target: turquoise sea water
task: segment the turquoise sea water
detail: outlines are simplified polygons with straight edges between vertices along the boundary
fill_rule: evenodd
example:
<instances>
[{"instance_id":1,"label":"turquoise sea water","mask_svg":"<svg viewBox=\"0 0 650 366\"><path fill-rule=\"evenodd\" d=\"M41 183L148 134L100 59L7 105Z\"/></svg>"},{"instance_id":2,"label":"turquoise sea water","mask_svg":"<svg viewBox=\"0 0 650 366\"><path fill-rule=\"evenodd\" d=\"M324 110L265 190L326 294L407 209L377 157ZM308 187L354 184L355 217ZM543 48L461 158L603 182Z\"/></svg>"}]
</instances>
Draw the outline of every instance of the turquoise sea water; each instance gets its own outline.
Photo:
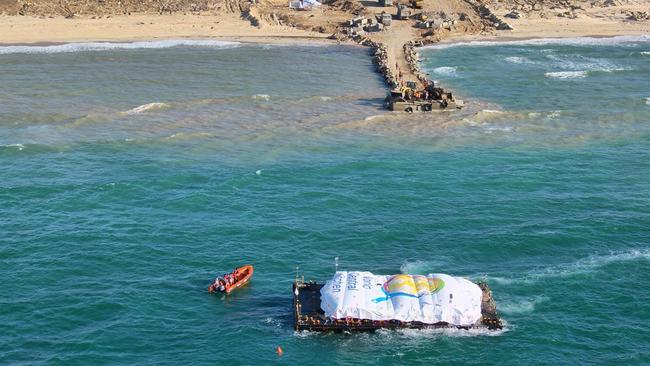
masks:
<instances>
[{"instance_id":1,"label":"turquoise sea water","mask_svg":"<svg viewBox=\"0 0 650 366\"><path fill-rule=\"evenodd\" d=\"M226 365L275 364L355 365L448 364L650 364L650 289L650 43L642 38L629 42L582 40L564 44L551 43L466 46L421 51L424 69L470 103L463 113L408 117L388 114L380 108L385 91L365 49L341 47L270 47L206 42L199 44L146 43L124 48L102 45L33 49L0 47L0 234L0 364L203 364ZM342 268L388 274L442 272L478 279L487 277L507 326L503 332L471 331L387 331L355 335L296 333L292 330L290 285L297 265L308 279L326 280L338 255ZM212 277L245 262L256 266L252 284L228 297L206 294ZM285 349L282 358L274 353L279 344Z\"/></svg>"}]
</instances>

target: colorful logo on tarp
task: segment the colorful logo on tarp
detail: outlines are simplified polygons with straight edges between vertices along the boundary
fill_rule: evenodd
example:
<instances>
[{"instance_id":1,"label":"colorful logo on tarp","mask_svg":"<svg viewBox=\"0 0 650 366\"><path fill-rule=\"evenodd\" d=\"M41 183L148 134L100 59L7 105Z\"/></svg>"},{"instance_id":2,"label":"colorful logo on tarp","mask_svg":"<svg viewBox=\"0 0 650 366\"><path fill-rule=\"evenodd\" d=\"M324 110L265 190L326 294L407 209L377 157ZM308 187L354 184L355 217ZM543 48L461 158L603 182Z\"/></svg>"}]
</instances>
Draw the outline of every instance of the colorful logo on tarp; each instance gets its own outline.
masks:
<instances>
[{"instance_id":1,"label":"colorful logo on tarp","mask_svg":"<svg viewBox=\"0 0 650 366\"><path fill-rule=\"evenodd\" d=\"M388 300L393 297L403 296L416 298L435 293L441 290L445 285L443 280L439 278L435 278L418 275L409 275L401 274L390 277L382 286L382 290L386 296L371 300L376 303Z\"/></svg>"}]
</instances>

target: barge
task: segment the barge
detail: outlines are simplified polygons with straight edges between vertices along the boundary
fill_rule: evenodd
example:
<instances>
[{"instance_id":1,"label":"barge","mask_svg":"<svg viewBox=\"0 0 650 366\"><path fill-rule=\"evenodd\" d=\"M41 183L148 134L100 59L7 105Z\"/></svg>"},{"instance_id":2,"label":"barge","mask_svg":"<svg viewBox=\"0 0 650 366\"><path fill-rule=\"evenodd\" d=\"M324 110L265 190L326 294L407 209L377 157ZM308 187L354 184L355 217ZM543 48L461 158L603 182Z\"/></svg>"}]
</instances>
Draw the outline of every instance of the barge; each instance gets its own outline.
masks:
<instances>
[{"instance_id":1,"label":"barge","mask_svg":"<svg viewBox=\"0 0 650 366\"><path fill-rule=\"evenodd\" d=\"M323 297L324 288L331 283L317 283L313 281L304 282L304 278L296 278L293 284L294 329L298 331L339 332L361 332L374 331L380 329L432 329L451 328L468 330L481 328L495 331L502 329L503 325L498 315L495 302L492 297L492 293L486 282L478 282L474 284L481 290L480 301L480 316L476 321L470 324L456 324L446 321L427 322L419 320L375 319L370 316L352 316L338 317L325 314Z\"/></svg>"}]
</instances>

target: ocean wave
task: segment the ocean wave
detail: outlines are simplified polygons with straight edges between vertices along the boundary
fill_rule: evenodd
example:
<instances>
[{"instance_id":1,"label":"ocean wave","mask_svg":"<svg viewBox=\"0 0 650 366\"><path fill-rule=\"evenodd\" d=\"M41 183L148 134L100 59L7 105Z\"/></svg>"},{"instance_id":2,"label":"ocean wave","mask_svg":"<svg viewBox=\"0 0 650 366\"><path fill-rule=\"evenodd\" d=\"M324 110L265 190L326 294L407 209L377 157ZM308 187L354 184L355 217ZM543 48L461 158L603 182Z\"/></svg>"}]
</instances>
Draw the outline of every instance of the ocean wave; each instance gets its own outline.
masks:
<instances>
[{"instance_id":1,"label":"ocean wave","mask_svg":"<svg viewBox=\"0 0 650 366\"><path fill-rule=\"evenodd\" d=\"M257 100L258 99L264 100L265 101L269 101L271 97L267 94L255 94L257 95L253 95L252 98Z\"/></svg>"},{"instance_id":2,"label":"ocean wave","mask_svg":"<svg viewBox=\"0 0 650 366\"><path fill-rule=\"evenodd\" d=\"M580 71L567 71L547 72L546 71L545 76L549 78L562 79L576 79L583 78L587 77L588 73L587 71L582 70Z\"/></svg>"},{"instance_id":3,"label":"ocean wave","mask_svg":"<svg viewBox=\"0 0 650 366\"><path fill-rule=\"evenodd\" d=\"M121 113L123 114L130 115L139 114L155 110L161 110L166 109L170 107L168 104L160 102L154 102L152 103L144 104L124 112Z\"/></svg>"},{"instance_id":4,"label":"ocean wave","mask_svg":"<svg viewBox=\"0 0 650 366\"><path fill-rule=\"evenodd\" d=\"M197 138L207 138L214 137L214 134L209 132L178 132L163 138L163 140L189 140Z\"/></svg>"},{"instance_id":5,"label":"ocean wave","mask_svg":"<svg viewBox=\"0 0 650 366\"><path fill-rule=\"evenodd\" d=\"M457 69L456 67L452 67L444 66L442 67L438 67L433 69L433 72L440 75L452 77L456 77L458 76Z\"/></svg>"},{"instance_id":6,"label":"ocean wave","mask_svg":"<svg viewBox=\"0 0 650 366\"><path fill-rule=\"evenodd\" d=\"M518 64L529 64L534 63L534 62L525 57L513 56L509 57L506 57L504 60L507 62Z\"/></svg>"},{"instance_id":7,"label":"ocean wave","mask_svg":"<svg viewBox=\"0 0 650 366\"><path fill-rule=\"evenodd\" d=\"M498 310L506 314L521 314L530 313L534 311L535 307L539 304L548 300L548 297L543 296L539 296L532 299L528 299L509 302L507 301L500 301L498 305Z\"/></svg>"},{"instance_id":8,"label":"ocean wave","mask_svg":"<svg viewBox=\"0 0 650 366\"><path fill-rule=\"evenodd\" d=\"M615 64L608 60L596 58L592 58L580 56L560 56L552 54L549 54L545 57L553 61L554 66L569 71L584 71L588 73L595 72L605 72L628 71L632 68Z\"/></svg>"},{"instance_id":9,"label":"ocean wave","mask_svg":"<svg viewBox=\"0 0 650 366\"><path fill-rule=\"evenodd\" d=\"M650 249L640 250L634 250L620 252L614 252L604 255L594 255L571 263L552 266L546 268L534 270L521 276L514 276L510 278L493 276L489 276L489 280L502 285L521 284L531 284L543 281L549 278L568 277L577 275L593 273L602 267L614 263L625 262L650 259Z\"/></svg>"},{"instance_id":10,"label":"ocean wave","mask_svg":"<svg viewBox=\"0 0 650 366\"><path fill-rule=\"evenodd\" d=\"M547 119L554 119L560 117L562 112L560 110L556 110L556 111L549 112L546 116Z\"/></svg>"},{"instance_id":11,"label":"ocean wave","mask_svg":"<svg viewBox=\"0 0 650 366\"><path fill-rule=\"evenodd\" d=\"M510 126L498 126L485 124L483 127L484 132L488 134L491 134L495 132L512 132L514 131L514 127Z\"/></svg>"},{"instance_id":12,"label":"ocean wave","mask_svg":"<svg viewBox=\"0 0 650 366\"><path fill-rule=\"evenodd\" d=\"M650 105L650 97L647 97L645 100L645 104L648 105Z\"/></svg>"},{"instance_id":13,"label":"ocean wave","mask_svg":"<svg viewBox=\"0 0 650 366\"><path fill-rule=\"evenodd\" d=\"M20 143L18 143L14 144L0 145L2 147L16 149L19 151L22 151L25 147L24 145Z\"/></svg>"},{"instance_id":14,"label":"ocean wave","mask_svg":"<svg viewBox=\"0 0 650 366\"><path fill-rule=\"evenodd\" d=\"M641 55L643 55L650 56L650 51L643 51L639 52Z\"/></svg>"},{"instance_id":15,"label":"ocean wave","mask_svg":"<svg viewBox=\"0 0 650 366\"><path fill-rule=\"evenodd\" d=\"M642 35L638 36L620 36L599 38L593 37L558 38L545 38L509 41L475 41L451 43L447 43L425 46L422 49L445 49L455 47L478 47L495 46L522 45L526 46L531 45L546 45L550 44L582 46L600 46L615 45L625 43L646 42L650 42L650 35Z\"/></svg>"},{"instance_id":16,"label":"ocean wave","mask_svg":"<svg viewBox=\"0 0 650 366\"><path fill-rule=\"evenodd\" d=\"M123 50L126 49L155 49L168 48L182 46L221 48L231 48L239 46L240 42L235 42L212 40L162 40L160 41L144 41L119 43L107 42L93 42L69 43L57 45L41 46L0 46L0 55L7 54L38 54L61 53L96 51Z\"/></svg>"}]
</instances>

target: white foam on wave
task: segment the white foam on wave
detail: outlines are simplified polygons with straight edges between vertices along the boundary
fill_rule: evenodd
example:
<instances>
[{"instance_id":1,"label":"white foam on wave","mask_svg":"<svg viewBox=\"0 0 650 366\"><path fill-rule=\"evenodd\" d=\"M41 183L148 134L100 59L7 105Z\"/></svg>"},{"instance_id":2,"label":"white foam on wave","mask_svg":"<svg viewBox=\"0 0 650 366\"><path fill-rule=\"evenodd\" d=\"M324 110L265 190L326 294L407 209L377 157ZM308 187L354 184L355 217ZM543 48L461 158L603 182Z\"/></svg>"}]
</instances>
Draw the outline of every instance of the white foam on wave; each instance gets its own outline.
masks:
<instances>
[{"instance_id":1,"label":"white foam on wave","mask_svg":"<svg viewBox=\"0 0 650 366\"><path fill-rule=\"evenodd\" d=\"M512 132L514 131L514 127L510 126L501 126L491 125L484 123L483 126L484 133L491 134L495 132Z\"/></svg>"},{"instance_id":2,"label":"white foam on wave","mask_svg":"<svg viewBox=\"0 0 650 366\"><path fill-rule=\"evenodd\" d=\"M305 338L313 336L316 336L324 333L315 332L307 330L303 330L299 331L294 331L293 335L298 338Z\"/></svg>"},{"instance_id":3,"label":"white foam on wave","mask_svg":"<svg viewBox=\"0 0 650 366\"><path fill-rule=\"evenodd\" d=\"M98 51L120 50L127 49L158 49L182 46L222 48L231 48L239 46L240 42L235 42L212 40L161 40L159 41L145 41L118 43L108 42L95 42L69 43L57 45L45 46L0 46L0 55L5 54L41 54Z\"/></svg>"},{"instance_id":4,"label":"white foam on wave","mask_svg":"<svg viewBox=\"0 0 650 366\"><path fill-rule=\"evenodd\" d=\"M506 57L504 60L507 62L518 64L529 64L534 63L534 62L525 57L516 56L512 56L510 57Z\"/></svg>"},{"instance_id":5,"label":"white foam on wave","mask_svg":"<svg viewBox=\"0 0 650 366\"><path fill-rule=\"evenodd\" d=\"M494 336L499 336L508 331L509 327L505 326L500 330L490 330L486 328L472 328L468 329L448 328L426 329L400 329L396 330L382 329L377 330L376 334L382 338L381 341L389 341L394 338L402 338L417 339L421 338L426 340L433 338L450 337L454 338L459 337Z\"/></svg>"},{"instance_id":6,"label":"white foam on wave","mask_svg":"<svg viewBox=\"0 0 650 366\"><path fill-rule=\"evenodd\" d=\"M498 309L502 312L508 314L519 314L532 313L537 305L548 300L548 297L542 296L538 296L532 299L524 299L512 301L511 302L505 301L500 301L498 305Z\"/></svg>"},{"instance_id":7,"label":"white foam on wave","mask_svg":"<svg viewBox=\"0 0 650 366\"><path fill-rule=\"evenodd\" d=\"M546 117L548 119L555 119L559 117L560 117L562 112L559 110L555 110L557 111L553 111L547 114Z\"/></svg>"},{"instance_id":8,"label":"white foam on wave","mask_svg":"<svg viewBox=\"0 0 650 366\"><path fill-rule=\"evenodd\" d=\"M252 96L253 99L259 99L267 101L271 100L270 99L270 95L266 94L257 94Z\"/></svg>"},{"instance_id":9,"label":"white foam on wave","mask_svg":"<svg viewBox=\"0 0 650 366\"><path fill-rule=\"evenodd\" d=\"M639 260L646 260L650 259L650 249L645 249L639 250L636 249L622 252L614 252L604 255L595 255L584 258L572 263L557 265L535 270L520 276L508 278L490 276L489 280L499 284L506 285L526 283L530 284L545 280L549 278L559 278L591 273L602 267L613 263L634 261Z\"/></svg>"},{"instance_id":10,"label":"white foam on wave","mask_svg":"<svg viewBox=\"0 0 650 366\"><path fill-rule=\"evenodd\" d=\"M445 76L454 77L458 76L457 69L456 67L452 67L444 66L442 67L438 67L433 69L433 72L437 74Z\"/></svg>"},{"instance_id":11,"label":"white foam on wave","mask_svg":"<svg viewBox=\"0 0 650 366\"><path fill-rule=\"evenodd\" d=\"M576 71L578 72L583 71L587 73L592 72L606 72L627 71L632 69L629 67L624 67L611 62L611 61L603 59L580 56L561 56L550 54L545 58L552 60L554 66L569 71Z\"/></svg>"},{"instance_id":12,"label":"white foam on wave","mask_svg":"<svg viewBox=\"0 0 650 366\"><path fill-rule=\"evenodd\" d=\"M645 101L645 103L646 105L650 105L650 97L647 97Z\"/></svg>"},{"instance_id":13,"label":"white foam on wave","mask_svg":"<svg viewBox=\"0 0 650 366\"><path fill-rule=\"evenodd\" d=\"M650 56L650 51L643 51L639 52L641 55L643 55Z\"/></svg>"},{"instance_id":14,"label":"white foam on wave","mask_svg":"<svg viewBox=\"0 0 650 366\"><path fill-rule=\"evenodd\" d=\"M159 110L166 109L170 107L168 104L159 102L154 102L152 103L144 104L124 112L121 113L123 114L130 115L146 113L155 110Z\"/></svg>"},{"instance_id":15,"label":"white foam on wave","mask_svg":"<svg viewBox=\"0 0 650 366\"><path fill-rule=\"evenodd\" d=\"M7 147L16 148L20 151L21 151L26 147L22 144L18 143L17 144L13 144L3 145L1 146Z\"/></svg>"},{"instance_id":16,"label":"white foam on wave","mask_svg":"<svg viewBox=\"0 0 650 366\"><path fill-rule=\"evenodd\" d=\"M575 79L584 78L588 75L587 71L582 70L580 71L567 71L547 72L546 71L545 76L549 78L562 79Z\"/></svg>"},{"instance_id":17,"label":"white foam on wave","mask_svg":"<svg viewBox=\"0 0 650 366\"><path fill-rule=\"evenodd\" d=\"M432 273L432 271L440 270L444 265L444 264L449 262L446 257L437 257L436 261L429 260L425 261L421 260L409 261L404 262L400 267L400 272L404 274L425 274Z\"/></svg>"},{"instance_id":18,"label":"white foam on wave","mask_svg":"<svg viewBox=\"0 0 650 366\"><path fill-rule=\"evenodd\" d=\"M479 47L507 45L540 45L555 44L559 45L592 46L599 46L614 45L626 43L643 42L650 42L650 35L641 35L639 36L627 36L605 37L601 38L591 37L559 38L545 38L509 41L475 41L451 43L446 43L424 46L423 49L445 49L455 47Z\"/></svg>"},{"instance_id":19,"label":"white foam on wave","mask_svg":"<svg viewBox=\"0 0 650 366\"><path fill-rule=\"evenodd\" d=\"M272 318L273 317L268 317L262 320L263 323L269 325L276 327L281 327L282 324L280 320Z\"/></svg>"}]
</instances>

